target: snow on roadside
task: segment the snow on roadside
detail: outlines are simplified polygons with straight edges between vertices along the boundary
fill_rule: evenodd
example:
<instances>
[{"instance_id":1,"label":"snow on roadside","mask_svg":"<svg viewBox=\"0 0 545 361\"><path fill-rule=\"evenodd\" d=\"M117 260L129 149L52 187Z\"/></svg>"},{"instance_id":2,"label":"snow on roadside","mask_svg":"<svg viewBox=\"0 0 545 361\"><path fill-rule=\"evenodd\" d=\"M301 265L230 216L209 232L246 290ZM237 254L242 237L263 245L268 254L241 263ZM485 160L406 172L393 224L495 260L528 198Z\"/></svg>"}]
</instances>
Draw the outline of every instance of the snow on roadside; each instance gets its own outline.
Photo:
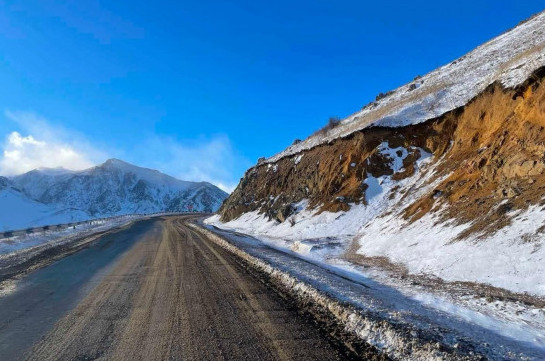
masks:
<instances>
[{"instance_id":1,"label":"snow on roadside","mask_svg":"<svg viewBox=\"0 0 545 361\"><path fill-rule=\"evenodd\" d=\"M448 281L466 281L489 284L516 292L526 292L540 296L545 296L545 265L541 237L537 233L541 225L545 223L545 211L536 205L514 216L513 225L477 241L476 237L457 242L456 237L471 225L442 223L430 213L411 224L399 213L409 204L431 190L447 176L441 177L430 184L425 183L436 170L430 154L422 152L414 176L398 181L393 181L390 176L371 177L370 187L366 192L367 204L353 205L349 211L334 213L307 209L307 201L302 201L295 205L297 212L290 217L294 222L286 221L282 223L270 219L256 211L243 214L238 218L226 223L221 222L218 215L206 219L204 223L222 229L251 235L272 247L318 262L325 268L332 266L377 282L382 285L394 288L408 298L510 338L521 340L545 349L545 316L543 310L514 301L483 301L481 297L463 297L438 290L422 288L394 278L389 274L376 269L368 270L344 260L345 252L355 250L358 254L368 257L388 257L392 262L404 265L410 273L436 276ZM391 149L385 144L380 144L381 152L391 160L391 166L401 172L404 149Z\"/></svg>"},{"instance_id":2,"label":"snow on roadside","mask_svg":"<svg viewBox=\"0 0 545 361\"><path fill-rule=\"evenodd\" d=\"M334 311L343 323L362 338L400 359L427 360L438 358L444 360L450 358L437 352L441 347L424 350L417 343L423 339L431 340L435 339L447 345L447 349L458 350L476 356L481 353L491 360L542 360L545 355L545 328L542 317L539 322L531 324L476 311L469 307L453 303L446 297L439 297L414 289L394 287L364 273L345 261L334 259L327 263L313 257L299 255L284 248L236 232L220 230L209 224L208 229L229 240L235 253L249 254L257 259L272 271L287 274L291 284L302 284L293 288L297 291L312 288L311 297L325 293L344 303L356 307L356 312L350 311L351 315L345 317L347 312L333 302ZM529 310L526 316L530 315L537 310ZM397 326L389 328L388 324ZM515 312L507 312L510 316ZM388 320L387 324L380 320ZM320 297L319 302L325 301Z\"/></svg>"},{"instance_id":3,"label":"snow on roadside","mask_svg":"<svg viewBox=\"0 0 545 361\"><path fill-rule=\"evenodd\" d=\"M380 284L394 288L406 296L425 305L442 311L505 336L535 344L545 350L545 313L540 309L517 302L503 301L488 302L481 298L469 297L453 297L446 292L440 292L409 284L377 269L367 270L346 261L342 258L352 231L350 224L356 224L361 213L345 214L345 221L336 225L334 229L341 232L336 236L327 236L311 239L301 237L306 233L294 231L293 238L276 237L278 233L288 234L288 228L283 227L271 232L271 222L256 213L244 215L234 222L220 223L217 215L207 219L204 223L229 231L250 234L266 244L276 249L294 253L305 258L321 264L327 269L334 267L337 271L342 270L374 280ZM307 221L312 221L314 227L311 234L315 236L321 233L332 234L336 232L323 226L329 216L333 220L334 214L321 215L314 219L310 217ZM441 243L433 242L437 245L432 254L420 253L409 248L410 256L416 261L428 260L428 262L441 255ZM536 280L545 273L538 271L528 280L528 284L543 282ZM466 249L454 251L460 252L456 259L473 253ZM388 225L393 220L389 219L379 223L377 227ZM471 265L464 263L457 270L461 270L465 267L471 271ZM398 253L408 252L404 246ZM391 249L395 250L397 246L390 244ZM446 230L450 236L456 233ZM438 262L445 262L444 258L439 258ZM496 251L497 247L490 250L492 252ZM417 230L422 233L422 227ZM374 242L378 237L372 237ZM473 262L470 256L468 262ZM351 217L353 222L348 221ZM442 238L440 233L438 239Z\"/></svg>"},{"instance_id":4,"label":"snow on roadside","mask_svg":"<svg viewBox=\"0 0 545 361\"><path fill-rule=\"evenodd\" d=\"M438 224L438 218L433 214L426 214L420 219L410 224L395 214L385 215L367 224L358 237L360 247L357 253L370 257L376 256L387 257L391 262L403 264L412 274L431 274L447 281L465 281L483 283L521 293L525 292L539 296L545 296L545 249L538 233L539 227L545 223L545 213L540 206L533 206L521 213L513 219L512 224L491 235L475 235L463 240L455 240L459 233L465 229L468 225L454 225Z\"/></svg>"},{"instance_id":5,"label":"snow on roadside","mask_svg":"<svg viewBox=\"0 0 545 361\"><path fill-rule=\"evenodd\" d=\"M140 216L129 215L104 219L92 220L58 230L51 230L37 231L32 233L18 232L13 236L4 238L0 238L0 260L18 252L47 244L53 246L71 240L75 238L98 232L104 231L115 227L122 226L142 217Z\"/></svg>"}]
</instances>

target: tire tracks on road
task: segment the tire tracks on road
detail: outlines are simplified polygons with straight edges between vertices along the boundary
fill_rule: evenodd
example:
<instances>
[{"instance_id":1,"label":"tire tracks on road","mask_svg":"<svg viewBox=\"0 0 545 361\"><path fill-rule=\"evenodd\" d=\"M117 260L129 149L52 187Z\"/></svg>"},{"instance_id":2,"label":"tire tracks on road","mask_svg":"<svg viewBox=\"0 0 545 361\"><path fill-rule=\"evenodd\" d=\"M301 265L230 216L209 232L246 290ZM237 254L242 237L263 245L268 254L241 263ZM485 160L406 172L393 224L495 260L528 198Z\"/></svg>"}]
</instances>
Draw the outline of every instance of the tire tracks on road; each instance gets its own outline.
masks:
<instances>
[{"instance_id":1,"label":"tire tracks on road","mask_svg":"<svg viewBox=\"0 0 545 361\"><path fill-rule=\"evenodd\" d=\"M77 359L126 360L337 360L344 359L344 350L337 349L309 319L298 314L292 306L243 267L234 256L186 225L188 217L163 217L153 231L149 233L119 260L109 275L71 312L66 315L31 351L28 360L73 360Z\"/></svg>"}]
</instances>

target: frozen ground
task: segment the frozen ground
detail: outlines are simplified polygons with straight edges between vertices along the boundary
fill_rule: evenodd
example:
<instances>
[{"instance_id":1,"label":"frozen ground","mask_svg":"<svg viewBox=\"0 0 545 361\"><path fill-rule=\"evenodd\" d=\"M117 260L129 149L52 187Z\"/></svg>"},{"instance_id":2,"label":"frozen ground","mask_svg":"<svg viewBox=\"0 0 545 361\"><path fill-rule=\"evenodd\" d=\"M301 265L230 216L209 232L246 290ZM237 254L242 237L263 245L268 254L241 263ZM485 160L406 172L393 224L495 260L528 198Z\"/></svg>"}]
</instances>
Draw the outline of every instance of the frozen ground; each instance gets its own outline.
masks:
<instances>
[{"instance_id":1,"label":"frozen ground","mask_svg":"<svg viewBox=\"0 0 545 361\"><path fill-rule=\"evenodd\" d=\"M343 250L339 243L336 247L334 242L327 242L318 246L318 250L309 252L309 247L304 247L305 242L281 242L266 238L259 240L231 230L222 230L213 225L209 218L207 227L214 232L219 234L246 252L335 297L390 323L414 328L414 336L432 338L453 348L458 348L486 354L490 359L501 360L507 359L534 360L543 360L545 356L545 314L543 310L518 302L496 301L492 302L467 295L463 297L453 297L447 292L437 292L404 282L376 269L366 270L349 263L338 257ZM384 349L400 346L389 344L388 337L380 336L378 330L365 328L365 337Z\"/></svg>"}]
</instances>

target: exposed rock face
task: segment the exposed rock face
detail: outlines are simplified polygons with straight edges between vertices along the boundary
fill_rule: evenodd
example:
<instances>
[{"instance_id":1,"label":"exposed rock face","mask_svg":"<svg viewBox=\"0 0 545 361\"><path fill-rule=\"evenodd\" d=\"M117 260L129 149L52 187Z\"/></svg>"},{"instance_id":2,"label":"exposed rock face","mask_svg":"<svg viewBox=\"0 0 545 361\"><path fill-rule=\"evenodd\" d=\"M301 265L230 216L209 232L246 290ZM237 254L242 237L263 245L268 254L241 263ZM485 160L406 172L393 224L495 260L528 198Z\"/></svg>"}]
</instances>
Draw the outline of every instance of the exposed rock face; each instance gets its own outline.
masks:
<instances>
[{"instance_id":1,"label":"exposed rock face","mask_svg":"<svg viewBox=\"0 0 545 361\"><path fill-rule=\"evenodd\" d=\"M451 111L438 118L419 124L393 128L370 127L299 153L282 158L275 163L261 163L248 170L237 188L221 208L220 213L223 221L230 221L245 212L258 210L281 222L286 219L286 207L306 199L311 207L331 211L348 210L352 204L365 203L372 192L372 181L383 175L389 175L396 181L415 175L418 159L431 156L436 168L428 183L437 183L436 187L404 210L405 218L415 221L428 212L438 209L440 204L449 204L443 217L456 219L461 222L475 221L467 232L494 230L508 222L505 210L490 211L505 203L511 209L523 209L542 200L545 190L545 86L541 84L545 76L545 70L541 67L525 83L513 89L505 89L498 83L493 84L463 107ZM396 189L397 192L410 193L411 189Z\"/></svg>"}]
</instances>

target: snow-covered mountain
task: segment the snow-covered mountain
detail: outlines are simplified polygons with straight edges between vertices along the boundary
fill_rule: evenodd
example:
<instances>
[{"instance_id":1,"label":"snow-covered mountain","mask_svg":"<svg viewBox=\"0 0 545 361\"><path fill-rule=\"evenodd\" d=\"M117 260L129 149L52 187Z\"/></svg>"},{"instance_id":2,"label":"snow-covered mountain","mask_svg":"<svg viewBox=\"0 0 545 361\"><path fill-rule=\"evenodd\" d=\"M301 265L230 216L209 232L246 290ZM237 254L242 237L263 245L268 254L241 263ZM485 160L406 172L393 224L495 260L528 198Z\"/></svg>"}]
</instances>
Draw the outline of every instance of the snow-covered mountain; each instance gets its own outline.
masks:
<instances>
[{"instance_id":1,"label":"snow-covered mountain","mask_svg":"<svg viewBox=\"0 0 545 361\"><path fill-rule=\"evenodd\" d=\"M111 159L100 165L83 171L72 171L61 169L38 169L10 178L0 177L0 228L5 230L25 227L126 214L143 213L191 211L202 212L212 212L217 210L228 194L210 183L182 181L154 170L135 166L117 159Z\"/></svg>"}]
</instances>

